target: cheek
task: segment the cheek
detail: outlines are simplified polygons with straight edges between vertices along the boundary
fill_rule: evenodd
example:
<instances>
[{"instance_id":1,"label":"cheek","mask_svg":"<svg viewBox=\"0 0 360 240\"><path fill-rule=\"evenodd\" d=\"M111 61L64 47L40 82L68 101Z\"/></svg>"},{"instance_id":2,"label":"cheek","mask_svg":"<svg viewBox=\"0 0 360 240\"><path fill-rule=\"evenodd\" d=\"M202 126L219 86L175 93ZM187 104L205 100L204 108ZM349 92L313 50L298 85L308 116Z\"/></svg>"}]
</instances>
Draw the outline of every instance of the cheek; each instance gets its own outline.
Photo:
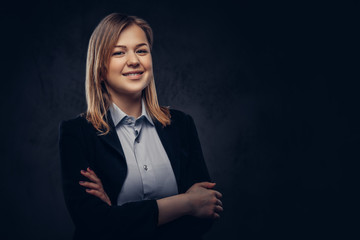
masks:
<instances>
[{"instance_id":1,"label":"cheek","mask_svg":"<svg viewBox=\"0 0 360 240\"><path fill-rule=\"evenodd\" d=\"M111 73L115 73L119 72L123 69L124 63L122 61L118 60L112 60L109 65L109 72Z\"/></svg>"},{"instance_id":2,"label":"cheek","mask_svg":"<svg viewBox=\"0 0 360 240\"><path fill-rule=\"evenodd\" d=\"M152 70L152 59L150 55L148 58L144 59L144 62L143 63L145 68L150 71Z\"/></svg>"}]
</instances>

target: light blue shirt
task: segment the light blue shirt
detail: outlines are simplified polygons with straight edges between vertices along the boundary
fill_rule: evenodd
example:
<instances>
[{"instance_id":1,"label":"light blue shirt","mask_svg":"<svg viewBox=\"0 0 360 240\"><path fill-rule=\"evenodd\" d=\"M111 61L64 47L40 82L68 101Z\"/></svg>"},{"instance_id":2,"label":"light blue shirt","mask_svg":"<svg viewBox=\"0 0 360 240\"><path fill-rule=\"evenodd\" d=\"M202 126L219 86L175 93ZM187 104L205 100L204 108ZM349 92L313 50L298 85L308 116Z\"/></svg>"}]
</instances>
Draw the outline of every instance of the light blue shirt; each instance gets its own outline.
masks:
<instances>
[{"instance_id":1,"label":"light blue shirt","mask_svg":"<svg viewBox=\"0 0 360 240\"><path fill-rule=\"evenodd\" d=\"M134 117L126 115L117 105L113 103L110 108L112 119L116 128L116 131L123 149L128 169L126 178L117 200L117 205L121 205L125 203L150 199L158 199L178 194L178 191L175 176L165 150L157 133L154 123L147 113L143 99L142 102L142 111L141 116L136 119Z\"/></svg>"}]
</instances>

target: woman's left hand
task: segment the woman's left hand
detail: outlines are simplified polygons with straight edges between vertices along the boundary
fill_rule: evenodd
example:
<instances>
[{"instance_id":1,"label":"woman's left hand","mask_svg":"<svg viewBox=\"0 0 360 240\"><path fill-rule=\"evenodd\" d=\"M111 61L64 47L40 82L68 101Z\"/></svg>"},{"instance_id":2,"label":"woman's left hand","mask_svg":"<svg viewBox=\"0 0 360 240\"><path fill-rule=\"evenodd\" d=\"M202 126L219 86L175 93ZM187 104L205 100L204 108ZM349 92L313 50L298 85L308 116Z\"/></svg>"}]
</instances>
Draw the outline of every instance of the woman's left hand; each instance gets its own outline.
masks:
<instances>
[{"instance_id":1,"label":"woman's left hand","mask_svg":"<svg viewBox=\"0 0 360 240\"><path fill-rule=\"evenodd\" d=\"M81 174L91 180L91 182L84 181L80 181L79 184L85 187L87 187L86 192L95 196L99 198L105 202L110 206L111 206L111 202L108 196L104 190L101 180L98 178L94 171L89 168L87 168L87 171L81 170Z\"/></svg>"}]
</instances>

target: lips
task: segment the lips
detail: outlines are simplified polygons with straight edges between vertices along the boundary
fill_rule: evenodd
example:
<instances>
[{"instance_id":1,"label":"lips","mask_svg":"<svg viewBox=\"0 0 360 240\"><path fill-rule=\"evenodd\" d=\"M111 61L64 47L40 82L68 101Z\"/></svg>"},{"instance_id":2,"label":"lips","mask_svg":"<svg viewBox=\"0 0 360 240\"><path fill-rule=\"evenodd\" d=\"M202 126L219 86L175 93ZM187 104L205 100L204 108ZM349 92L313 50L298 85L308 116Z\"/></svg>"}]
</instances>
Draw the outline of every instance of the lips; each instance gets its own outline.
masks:
<instances>
[{"instance_id":1,"label":"lips","mask_svg":"<svg viewBox=\"0 0 360 240\"><path fill-rule=\"evenodd\" d=\"M142 71L130 71L132 72L127 72L122 74L122 75L127 76L139 76L144 72Z\"/></svg>"}]
</instances>

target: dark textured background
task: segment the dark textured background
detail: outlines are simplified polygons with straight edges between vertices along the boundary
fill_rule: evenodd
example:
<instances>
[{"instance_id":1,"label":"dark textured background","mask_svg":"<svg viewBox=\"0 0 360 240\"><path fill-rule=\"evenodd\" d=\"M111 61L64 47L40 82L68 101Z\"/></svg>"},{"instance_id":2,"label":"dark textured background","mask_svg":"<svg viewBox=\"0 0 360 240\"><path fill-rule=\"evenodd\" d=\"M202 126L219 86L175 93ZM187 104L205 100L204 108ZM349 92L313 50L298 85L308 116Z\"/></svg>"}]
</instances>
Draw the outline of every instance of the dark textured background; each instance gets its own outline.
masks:
<instances>
[{"instance_id":1,"label":"dark textured background","mask_svg":"<svg viewBox=\"0 0 360 240\"><path fill-rule=\"evenodd\" d=\"M223 239L268 239L274 237L290 239L320 239L354 233L352 202L359 188L352 185L358 181L357 172L359 133L359 57L358 53L359 1L350 1L341 5L333 3L265 3L240 1L236 5L230 1L207 2L185 1L87 1L68 3L60 1L23 3L15 1L2 5L1 14L1 129L2 138L1 147L1 239L70 239L74 227L63 202L57 140L59 121L73 117L85 110L84 84L87 43L92 31L102 18L112 12L122 12L139 16L147 20L153 28L155 37L153 52L154 71L160 103L185 111L194 117L210 173L223 195L225 210L221 218L206 236L206 240Z\"/></svg>"}]
</instances>

